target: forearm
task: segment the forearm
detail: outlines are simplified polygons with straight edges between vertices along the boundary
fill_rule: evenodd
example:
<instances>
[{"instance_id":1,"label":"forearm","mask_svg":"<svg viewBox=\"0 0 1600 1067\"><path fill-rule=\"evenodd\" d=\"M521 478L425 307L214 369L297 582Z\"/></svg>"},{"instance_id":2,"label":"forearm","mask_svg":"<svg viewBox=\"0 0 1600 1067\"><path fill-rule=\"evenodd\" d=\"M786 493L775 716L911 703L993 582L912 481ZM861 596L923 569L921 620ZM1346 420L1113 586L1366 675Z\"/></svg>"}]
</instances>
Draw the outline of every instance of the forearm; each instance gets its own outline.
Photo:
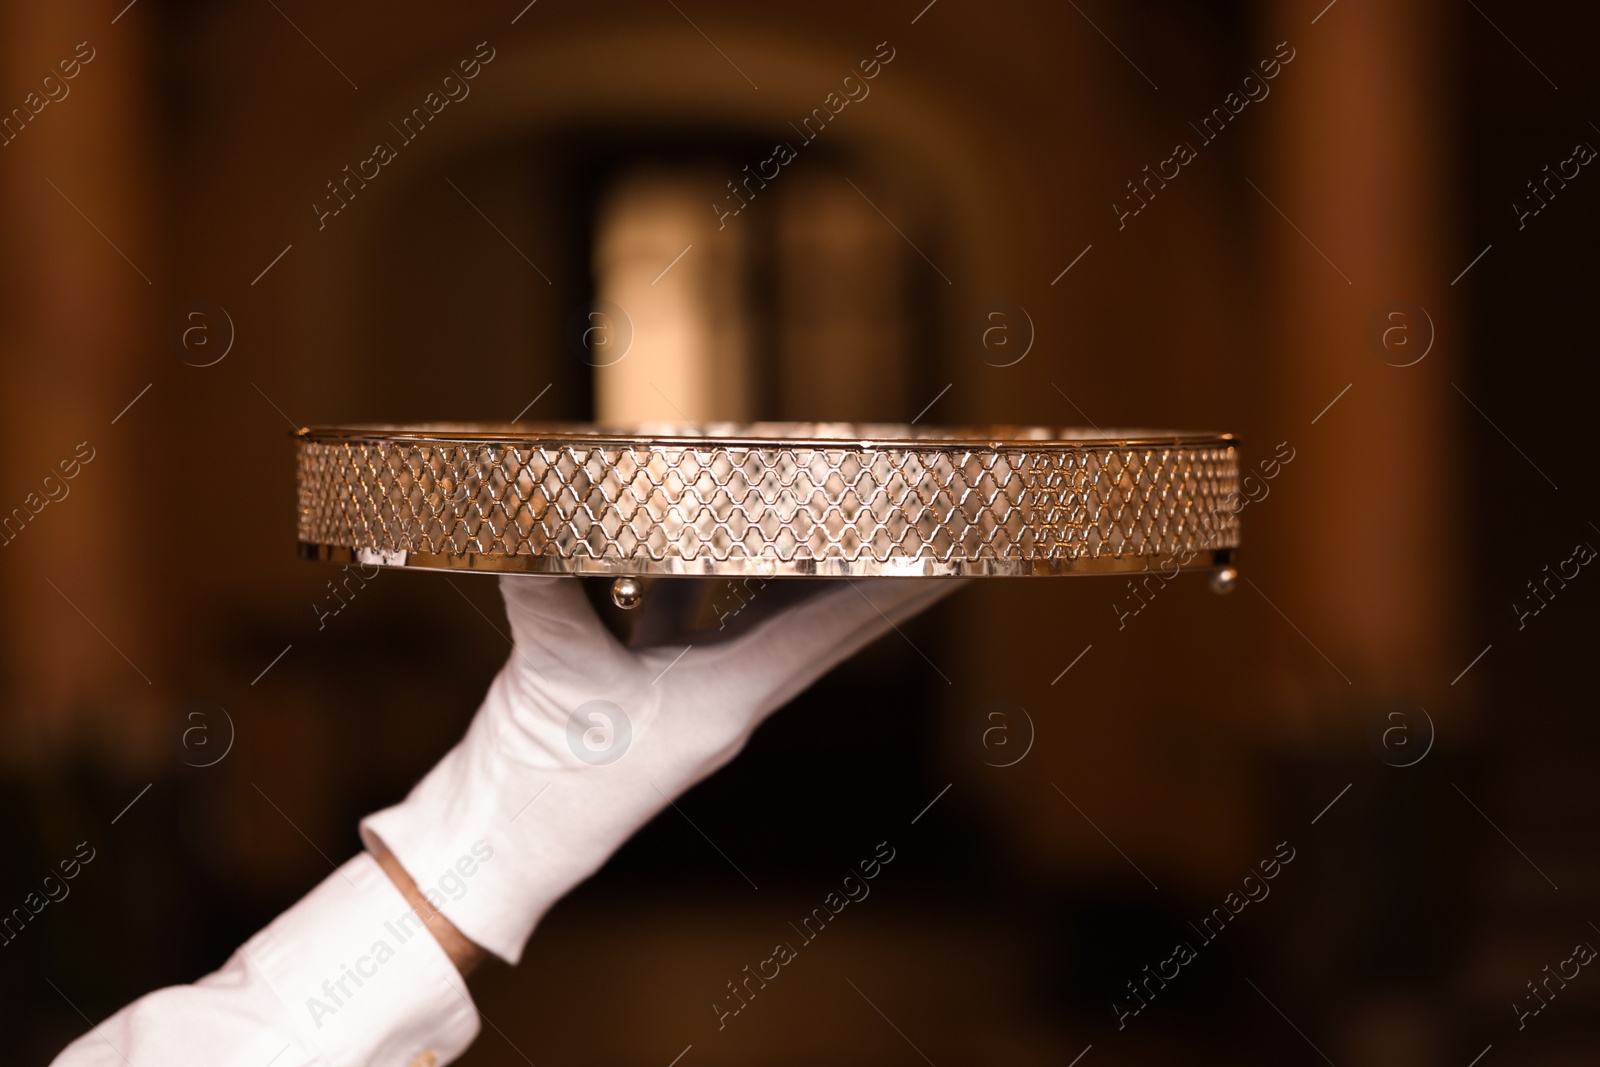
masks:
<instances>
[{"instance_id":1,"label":"forearm","mask_svg":"<svg viewBox=\"0 0 1600 1067\"><path fill-rule=\"evenodd\" d=\"M482 957L476 947L450 930L402 869L396 874L365 852L347 862L245 944L219 970L190 985L162 989L133 1002L68 1047L56 1061L56 1067L162 1064L173 1067L260 1067L281 1052L273 1067L338 1067L370 1063L450 1062L462 1053L478 1032L477 1014L460 976Z\"/></svg>"}]
</instances>

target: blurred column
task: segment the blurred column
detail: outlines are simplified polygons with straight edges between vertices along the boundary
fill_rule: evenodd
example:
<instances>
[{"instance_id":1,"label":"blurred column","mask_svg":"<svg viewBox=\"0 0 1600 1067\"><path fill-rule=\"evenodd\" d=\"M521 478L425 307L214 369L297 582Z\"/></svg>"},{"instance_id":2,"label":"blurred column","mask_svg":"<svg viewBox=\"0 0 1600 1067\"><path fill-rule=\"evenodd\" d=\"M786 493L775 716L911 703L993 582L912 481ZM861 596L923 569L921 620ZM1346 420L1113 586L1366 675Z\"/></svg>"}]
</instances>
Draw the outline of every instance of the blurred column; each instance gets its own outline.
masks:
<instances>
[{"instance_id":1,"label":"blurred column","mask_svg":"<svg viewBox=\"0 0 1600 1067\"><path fill-rule=\"evenodd\" d=\"M1269 122L1259 196L1247 189L1240 195L1255 198L1276 315L1272 360L1283 427L1298 455L1283 477L1282 503L1250 511L1244 571L1268 588L1277 604L1351 680L1357 715L1376 698L1438 698L1470 656L1457 631L1461 608L1462 512L1451 366L1461 345L1449 285L1465 260L1446 238L1452 173L1443 56L1450 21L1434 0L1396 0L1377 4L1265 5L1263 55L1281 40L1295 51L1262 109ZM1305 640L1281 626L1284 647L1297 646L1268 703L1329 706L1327 663L1303 653ZM1427 309L1395 320L1411 347L1386 351L1373 340L1372 322L1383 312L1406 303ZM1429 317L1439 336L1426 357L1411 367L1394 366L1422 354L1430 338ZM1275 442L1254 442L1246 458L1266 456ZM1295 492L1290 481L1319 491Z\"/></svg>"},{"instance_id":2,"label":"blurred column","mask_svg":"<svg viewBox=\"0 0 1600 1067\"><path fill-rule=\"evenodd\" d=\"M0 552L0 660L4 670L0 754L31 763L87 741L116 761L136 758L156 719L157 652L147 602L139 595L138 522L155 510L130 507L134 495L176 489L173 465L141 469L135 448L139 421L155 414L150 396L114 426L112 419L152 377L133 366L161 331L154 309L164 265L155 239L150 73L142 12L136 7L112 26L105 8L55 4L9 5L0 18L0 70L5 71L0 109L35 112L0 152L0 233L3 237L0 291L0 444L7 461L0 473L0 514L23 508L29 521L13 525ZM171 531L175 544L194 533Z\"/></svg>"}]
</instances>

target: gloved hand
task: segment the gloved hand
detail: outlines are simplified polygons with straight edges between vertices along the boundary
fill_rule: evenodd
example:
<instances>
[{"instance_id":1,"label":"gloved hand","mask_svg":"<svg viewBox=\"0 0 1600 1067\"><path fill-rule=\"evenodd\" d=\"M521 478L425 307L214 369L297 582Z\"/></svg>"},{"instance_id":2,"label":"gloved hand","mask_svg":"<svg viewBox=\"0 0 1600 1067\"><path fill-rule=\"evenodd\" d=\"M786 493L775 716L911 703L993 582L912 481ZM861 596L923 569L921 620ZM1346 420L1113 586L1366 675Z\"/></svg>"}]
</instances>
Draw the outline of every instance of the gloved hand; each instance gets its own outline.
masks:
<instances>
[{"instance_id":1,"label":"gloved hand","mask_svg":"<svg viewBox=\"0 0 1600 1067\"><path fill-rule=\"evenodd\" d=\"M758 724L838 663L961 584L950 580L884 579L846 581L761 622L739 637L715 645L628 650L601 624L576 580L555 577L510 576L499 579L516 646L462 740L399 804L363 819L361 831L368 848L387 847L452 923L473 942L515 964L536 923L554 902L600 867L622 843L669 802L736 756Z\"/></svg>"}]
</instances>

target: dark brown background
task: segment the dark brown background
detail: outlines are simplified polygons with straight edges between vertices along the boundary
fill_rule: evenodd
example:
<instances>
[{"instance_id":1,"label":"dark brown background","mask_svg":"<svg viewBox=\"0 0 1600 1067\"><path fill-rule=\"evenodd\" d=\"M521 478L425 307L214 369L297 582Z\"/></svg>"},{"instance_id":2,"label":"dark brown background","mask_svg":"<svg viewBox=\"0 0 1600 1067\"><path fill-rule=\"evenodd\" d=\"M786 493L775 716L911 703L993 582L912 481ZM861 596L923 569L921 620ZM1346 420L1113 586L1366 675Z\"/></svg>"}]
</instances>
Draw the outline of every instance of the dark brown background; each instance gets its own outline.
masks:
<instances>
[{"instance_id":1,"label":"dark brown background","mask_svg":"<svg viewBox=\"0 0 1600 1067\"><path fill-rule=\"evenodd\" d=\"M473 5L138 2L0 7L0 107L13 108L82 39L97 50L70 90L0 152L0 505L10 513L81 440L97 458L0 553L0 908L11 909L81 840L98 850L71 890L0 950L0 1004L15 1059L41 1062L95 1020L146 990L199 977L356 848L355 819L392 800L458 736L505 650L492 582L386 573L319 632L314 610L331 572L293 558L292 425L356 420L507 419L549 383L533 417L589 418L593 389L565 331L593 294L591 235L607 183L641 165L737 172L887 39L895 61L737 222L778 251L805 195L849 176L921 253L877 233L903 260L890 307L838 316L882 363L854 374L808 377L807 316L762 309L760 415L910 419L946 386L925 421L1187 426L1240 432L1252 464L1287 441L1297 456L1245 512L1244 585L1221 600L1198 577L1174 584L1119 631L1120 579L979 583L843 668L759 732L745 758L682 801L685 812L762 887L756 892L670 810L549 916L518 970L491 966L474 986L490 1025L464 1063L666 1063L692 1042L684 1063L1051 1063L1235 1061L1401 1063L1579 1063L1593 1046L1600 978L1579 977L1519 1033L1510 1005L1578 940L1597 940L1593 699L1594 590L1585 572L1520 631L1511 604L1580 540L1597 544L1587 309L1600 181L1583 172L1519 232L1511 206L1541 169L1591 142L1594 17L1568 6L1471 2L936 4L567 3ZM901 858L721 1033L708 1004L883 839ZM472 88L320 233L309 203L483 40L497 51ZM1121 1032L1110 1003L1283 840L1298 851L1273 888ZM1297 53L1270 88L1120 232L1110 204L1285 39ZM987 767L967 741L968 719L988 699L1027 707L1038 739L1015 767ZM226 307L238 337L222 363L188 367L170 335L194 300ZM1424 306L1437 334L1427 358L1404 369L1371 338L1374 319L1398 303ZM1028 310L1037 343L1016 367L988 366L971 324L1000 306ZM1437 743L1414 767L1385 766L1370 738L1395 708L1426 708ZM225 760L202 769L180 742L195 700L227 710L238 736Z\"/></svg>"}]
</instances>

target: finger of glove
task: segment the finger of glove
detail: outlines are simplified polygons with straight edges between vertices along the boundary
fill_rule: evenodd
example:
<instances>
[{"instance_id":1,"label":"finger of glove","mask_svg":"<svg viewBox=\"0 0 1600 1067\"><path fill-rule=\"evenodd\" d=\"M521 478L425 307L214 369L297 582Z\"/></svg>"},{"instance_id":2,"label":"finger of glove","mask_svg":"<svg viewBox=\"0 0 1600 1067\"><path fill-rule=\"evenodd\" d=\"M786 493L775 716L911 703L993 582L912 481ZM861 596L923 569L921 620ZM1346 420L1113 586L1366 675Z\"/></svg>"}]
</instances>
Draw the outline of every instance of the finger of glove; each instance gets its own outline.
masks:
<instances>
[{"instance_id":1,"label":"finger of glove","mask_svg":"<svg viewBox=\"0 0 1600 1067\"><path fill-rule=\"evenodd\" d=\"M753 723L793 698L834 666L947 595L964 583L948 579L868 579L841 581L838 587L790 608L732 641L705 649L704 657L682 676L680 685L713 692L718 699L708 703L740 709Z\"/></svg>"},{"instance_id":2,"label":"finger of glove","mask_svg":"<svg viewBox=\"0 0 1600 1067\"><path fill-rule=\"evenodd\" d=\"M538 575L507 575L500 578L500 588L511 627L517 660L545 683L565 687L603 675L631 675L638 672L637 660L605 627L584 594L579 582L573 578Z\"/></svg>"}]
</instances>

